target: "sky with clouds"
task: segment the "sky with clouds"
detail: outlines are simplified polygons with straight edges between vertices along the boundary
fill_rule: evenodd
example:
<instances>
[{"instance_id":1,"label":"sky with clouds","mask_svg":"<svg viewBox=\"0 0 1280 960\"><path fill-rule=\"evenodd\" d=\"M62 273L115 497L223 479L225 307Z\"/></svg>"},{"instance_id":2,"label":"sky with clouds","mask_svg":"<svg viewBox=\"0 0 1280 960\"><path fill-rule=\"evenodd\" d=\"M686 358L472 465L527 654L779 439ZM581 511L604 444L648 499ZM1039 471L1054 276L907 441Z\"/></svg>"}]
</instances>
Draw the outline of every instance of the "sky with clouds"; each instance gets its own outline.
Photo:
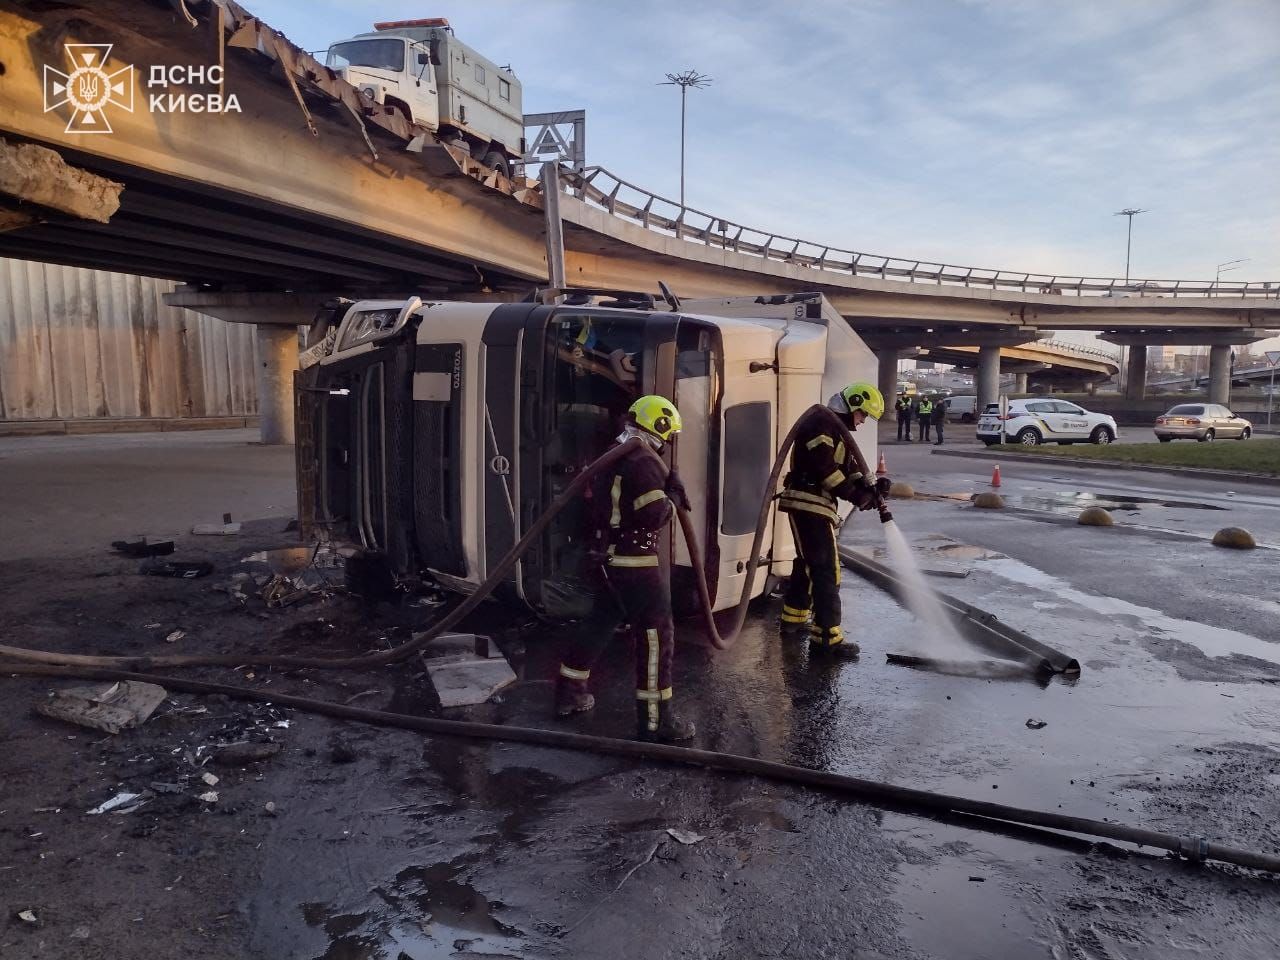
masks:
<instances>
[{"instance_id":1,"label":"sky with clouds","mask_svg":"<svg viewBox=\"0 0 1280 960\"><path fill-rule=\"evenodd\" d=\"M714 78L711 87L690 93L686 171L688 204L734 221L847 249L956 264L1071 275L1124 276L1126 206L1149 210L1135 218L1131 273L1134 278L1213 279L1217 263L1249 258L1223 280L1280 280L1280 2L1274 0L759 0L626 3L548 0L535 4L389 0L240 0L246 7L310 51L369 29L375 20L445 15L461 39L491 59L512 65L523 85L525 112L586 108L588 161L668 197L679 194L679 95L663 75L693 68Z\"/></svg>"}]
</instances>

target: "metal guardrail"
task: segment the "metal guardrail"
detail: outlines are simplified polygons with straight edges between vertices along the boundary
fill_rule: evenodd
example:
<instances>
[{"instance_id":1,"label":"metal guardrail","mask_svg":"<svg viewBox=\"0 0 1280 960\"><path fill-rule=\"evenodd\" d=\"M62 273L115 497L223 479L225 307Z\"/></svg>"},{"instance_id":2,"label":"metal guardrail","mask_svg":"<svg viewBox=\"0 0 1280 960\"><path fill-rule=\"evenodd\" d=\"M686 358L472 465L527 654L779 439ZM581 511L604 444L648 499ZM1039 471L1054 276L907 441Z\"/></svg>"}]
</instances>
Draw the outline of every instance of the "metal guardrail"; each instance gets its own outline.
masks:
<instances>
[{"instance_id":1,"label":"metal guardrail","mask_svg":"<svg viewBox=\"0 0 1280 960\"><path fill-rule=\"evenodd\" d=\"M579 171L561 166L561 179L572 192L587 203L657 233L721 249L812 269L865 277L1044 294L1110 297L1253 297L1280 300L1280 282L1242 282L1120 279L1112 278L1072 277L951 265L857 252L748 227L672 201L619 178L601 166L591 166Z\"/></svg>"},{"instance_id":2,"label":"metal guardrail","mask_svg":"<svg viewBox=\"0 0 1280 960\"><path fill-rule=\"evenodd\" d=\"M1047 347L1053 352L1069 354L1089 359L1097 359L1118 364L1122 357L1122 350L1118 346L1113 350L1101 347L1095 347L1068 341L1046 339L1036 341L1022 346Z\"/></svg>"}]
</instances>

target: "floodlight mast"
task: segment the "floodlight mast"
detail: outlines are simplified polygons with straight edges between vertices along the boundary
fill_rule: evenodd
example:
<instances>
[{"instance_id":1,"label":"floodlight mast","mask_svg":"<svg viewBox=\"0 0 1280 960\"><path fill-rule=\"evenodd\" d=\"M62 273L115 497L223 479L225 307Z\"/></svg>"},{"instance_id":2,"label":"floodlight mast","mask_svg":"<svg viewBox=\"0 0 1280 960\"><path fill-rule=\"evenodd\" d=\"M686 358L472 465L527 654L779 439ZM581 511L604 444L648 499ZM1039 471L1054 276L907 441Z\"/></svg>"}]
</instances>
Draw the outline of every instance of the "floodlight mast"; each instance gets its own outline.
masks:
<instances>
[{"instance_id":1,"label":"floodlight mast","mask_svg":"<svg viewBox=\"0 0 1280 960\"><path fill-rule=\"evenodd\" d=\"M696 69L690 69L681 73L671 74L666 74L667 80L660 83L660 85L675 85L680 87L681 93L680 184L680 205L683 211L685 204L685 141L686 119L686 95L689 88L701 89L711 85L712 77L700 74Z\"/></svg>"}]
</instances>

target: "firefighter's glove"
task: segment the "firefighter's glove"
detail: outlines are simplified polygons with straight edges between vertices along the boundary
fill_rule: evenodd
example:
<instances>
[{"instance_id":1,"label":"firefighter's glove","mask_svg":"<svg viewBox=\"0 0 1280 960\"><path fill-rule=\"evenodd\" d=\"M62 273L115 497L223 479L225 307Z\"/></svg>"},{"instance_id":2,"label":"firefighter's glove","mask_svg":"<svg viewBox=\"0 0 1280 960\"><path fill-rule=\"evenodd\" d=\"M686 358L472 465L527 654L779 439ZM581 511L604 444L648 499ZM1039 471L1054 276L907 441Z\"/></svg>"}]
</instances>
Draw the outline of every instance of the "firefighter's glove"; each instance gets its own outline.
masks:
<instances>
[{"instance_id":1,"label":"firefighter's glove","mask_svg":"<svg viewBox=\"0 0 1280 960\"><path fill-rule=\"evenodd\" d=\"M860 484L855 488L851 502L856 508L863 511L871 510L877 506L880 499L875 485L869 484Z\"/></svg>"},{"instance_id":2,"label":"firefighter's glove","mask_svg":"<svg viewBox=\"0 0 1280 960\"><path fill-rule=\"evenodd\" d=\"M686 511L691 510L691 504L683 484L674 470L668 474L665 485L665 493L676 508Z\"/></svg>"},{"instance_id":3,"label":"firefighter's glove","mask_svg":"<svg viewBox=\"0 0 1280 960\"><path fill-rule=\"evenodd\" d=\"M892 485L891 480L887 477L879 477L875 482L875 489L879 498L883 499L888 497Z\"/></svg>"}]
</instances>

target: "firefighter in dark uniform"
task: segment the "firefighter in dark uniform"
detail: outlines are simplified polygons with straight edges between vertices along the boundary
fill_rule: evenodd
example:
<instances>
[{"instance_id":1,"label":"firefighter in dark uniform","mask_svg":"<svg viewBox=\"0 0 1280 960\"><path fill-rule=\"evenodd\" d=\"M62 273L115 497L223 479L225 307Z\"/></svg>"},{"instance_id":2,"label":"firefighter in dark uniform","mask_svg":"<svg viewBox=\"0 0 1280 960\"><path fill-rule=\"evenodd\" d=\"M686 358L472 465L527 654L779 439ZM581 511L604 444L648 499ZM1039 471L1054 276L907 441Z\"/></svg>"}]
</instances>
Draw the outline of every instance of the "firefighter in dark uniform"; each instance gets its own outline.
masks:
<instances>
[{"instance_id":1,"label":"firefighter in dark uniform","mask_svg":"<svg viewBox=\"0 0 1280 960\"><path fill-rule=\"evenodd\" d=\"M635 647L638 736L646 741L677 742L693 738L695 725L672 710L672 670L674 635L669 576L658 556L659 538L674 516L673 506L688 509L688 496L674 471L665 477L661 467L647 452L638 449L619 461L592 486L592 509L599 519L592 526L587 560L589 587L594 593L592 611L580 624L561 663L556 689L556 714L562 717L594 708L594 698L588 689L591 669L621 622L628 622ZM638 436L658 453L681 428L681 417L672 402L652 394L636 400L629 409L627 426L617 440L620 444Z\"/></svg>"},{"instance_id":2,"label":"firefighter in dark uniform","mask_svg":"<svg viewBox=\"0 0 1280 960\"><path fill-rule=\"evenodd\" d=\"M836 430L822 418L814 417L798 431L792 451L791 468L779 499L779 510L788 513L798 553L784 598L781 618L784 631L807 635L814 653L848 658L857 657L859 646L845 638L841 626L841 607L839 595L840 563L836 548L837 499L847 500L860 510L874 509L888 492L890 480L863 476ZM854 382L832 397L827 406L846 419L851 430L870 417L877 420L885 413L883 394L872 384Z\"/></svg>"}]
</instances>

